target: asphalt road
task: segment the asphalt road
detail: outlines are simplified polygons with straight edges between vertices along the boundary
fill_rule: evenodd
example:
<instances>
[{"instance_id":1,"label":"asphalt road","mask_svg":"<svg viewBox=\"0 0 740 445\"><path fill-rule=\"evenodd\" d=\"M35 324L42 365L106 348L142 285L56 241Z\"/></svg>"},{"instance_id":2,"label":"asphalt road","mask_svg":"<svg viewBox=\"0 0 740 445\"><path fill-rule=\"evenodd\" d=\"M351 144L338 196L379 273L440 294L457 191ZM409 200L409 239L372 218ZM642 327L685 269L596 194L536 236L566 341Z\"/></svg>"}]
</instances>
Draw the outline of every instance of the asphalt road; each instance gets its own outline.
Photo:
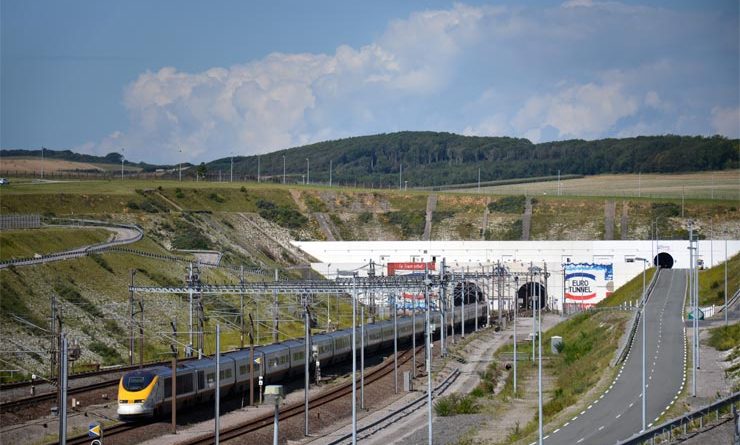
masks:
<instances>
[{"instance_id":1,"label":"asphalt road","mask_svg":"<svg viewBox=\"0 0 740 445\"><path fill-rule=\"evenodd\" d=\"M646 312L646 372L647 386L646 427L650 428L675 400L685 381L684 368L685 353L684 330L682 319L682 312L687 276L685 270L662 270L648 301ZM609 445L628 438L641 430L642 409L641 390L642 356L642 321L640 321L631 349L617 377L599 399L571 419L561 427L546 435L545 444L580 445L594 444Z\"/></svg>"}]
</instances>

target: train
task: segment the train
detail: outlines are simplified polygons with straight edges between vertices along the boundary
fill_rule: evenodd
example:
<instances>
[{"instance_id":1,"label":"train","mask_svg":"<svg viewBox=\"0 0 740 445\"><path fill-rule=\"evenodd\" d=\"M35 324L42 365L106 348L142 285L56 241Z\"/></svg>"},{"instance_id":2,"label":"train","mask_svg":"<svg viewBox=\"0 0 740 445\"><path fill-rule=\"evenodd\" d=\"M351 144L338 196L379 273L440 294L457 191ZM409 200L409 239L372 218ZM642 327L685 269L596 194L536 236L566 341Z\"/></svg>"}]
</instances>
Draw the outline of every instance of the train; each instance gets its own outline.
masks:
<instances>
[{"instance_id":1,"label":"train","mask_svg":"<svg viewBox=\"0 0 740 445\"><path fill-rule=\"evenodd\" d=\"M117 412L120 419L127 420L157 416L170 411L172 402L172 368L164 366L155 366L129 372L123 375L119 382ZM289 379L303 374L305 365L305 347L303 338L254 347L254 375L266 385ZM215 395L216 377L216 360L210 357L179 363L176 369L176 404L178 409L212 401ZM249 348L221 354L220 363L220 392L224 395L248 391L250 383ZM326 366L342 362L351 357L351 328L328 333L315 334L311 336L311 344L317 352L320 365ZM367 354L392 346L394 337L394 320L387 320L364 325L364 346ZM411 316L398 316L397 320L398 343L409 343L414 332ZM475 305L465 305L464 312L465 324L472 323L477 315L480 321L487 318L487 304L480 304L476 311ZM415 319L417 337L423 339L425 319L424 313L418 313ZM441 328L441 313L432 310L431 321L435 327L434 334ZM455 325L460 325L462 308L455 307ZM453 322L452 317L448 315L448 330Z\"/></svg>"}]
</instances>

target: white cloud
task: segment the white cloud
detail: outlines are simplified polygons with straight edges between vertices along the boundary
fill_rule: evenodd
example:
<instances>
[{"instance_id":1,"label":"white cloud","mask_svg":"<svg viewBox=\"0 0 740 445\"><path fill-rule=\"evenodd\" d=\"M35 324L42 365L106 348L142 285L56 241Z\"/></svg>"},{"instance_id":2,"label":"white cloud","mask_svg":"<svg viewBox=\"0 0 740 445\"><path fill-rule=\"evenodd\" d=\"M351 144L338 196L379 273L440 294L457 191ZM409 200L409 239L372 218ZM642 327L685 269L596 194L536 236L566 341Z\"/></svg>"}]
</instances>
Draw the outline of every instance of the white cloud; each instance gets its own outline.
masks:
<instances>
[{"instance_id":1,"label":"white cloud","mask_svg":"<svg viewBox=\"0 0 740 445\"><path fill-rule=\"evenodd\" d=\"M259 153L333 138L388 131L414 129L456 131L472 135L505 135L541 141L546 138L594 138L624 134L680 132L708 133L710 125L722 134L737 135L737 107L711 108L725 97L737 97L737 83L716 86L704 80L725 68L727 62L711 59L717 43L704 32L709 27L722 29L710 15L612 2L573 0L551 8L467 6L459 3L447 10L416 11L403 20L392 20L380 37L362 46L338 45L333 54L273 54L246 63L189 73L170 66L143 73L125 89L123 101L132 121L129 128L95 143L84 144L77 149L104 153L126 147L127 157L155 162L198 161L229 155ZM724 52L736 54L737 42L730 42Z\"/></svg>"},{"instance_id":2,"label":"white cloud","mask_svg":"<svg viewBox=\"0 0 740 445\"><path fill-rule=\"evenodd\" d=\"M730 138L740 138L740 108L736 107L714 107L711 111L711 123L712 127L717 133Z\"/></svg>"},{"instance_id":3,"label":"white cloud","mask_svg":"<svg viewBox=\"0 0 740 445\"><path fill-rule=\"evenodd\" d=\"M621 84L599 84L589 83L565 87L555 93L531 97L512 119L512 125L518 131L529 135L538 141L541 130L548 126L555 128L561 138L594 138L612 128L620 119L634 114L638 108L639 100L623 93Z\"/></svg>"}]
</instances>

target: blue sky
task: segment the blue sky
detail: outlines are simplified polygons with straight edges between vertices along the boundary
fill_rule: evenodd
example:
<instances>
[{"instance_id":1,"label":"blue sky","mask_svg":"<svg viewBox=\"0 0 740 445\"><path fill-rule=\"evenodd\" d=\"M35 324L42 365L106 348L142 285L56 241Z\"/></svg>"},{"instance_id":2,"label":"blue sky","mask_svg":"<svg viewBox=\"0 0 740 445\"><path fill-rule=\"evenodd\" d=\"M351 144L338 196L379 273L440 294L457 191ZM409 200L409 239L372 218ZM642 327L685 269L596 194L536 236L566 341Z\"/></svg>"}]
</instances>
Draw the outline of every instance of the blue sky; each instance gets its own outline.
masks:
<instances>
[{"instance_id":1,"label":"blue sky","mask_svg":"<svg viewBox=\"0 0 740 445\"><path fill-rule=\"evenodd\" d=\"M525 137L535 142L574 138L586 139L661 134L740 136L740 58L737 1L647 1L605 2L582 0L509 2L375 1L324 1L320 2L256 1L249 2L133 1L129 2L6 0L0 2L0 147L5 148L52 148L102 154L123 149L127 160L156 162L201 161L236 154L256 154L328 139L404 130L448 131L462 134Z\"/></svg>"}]
</instances>

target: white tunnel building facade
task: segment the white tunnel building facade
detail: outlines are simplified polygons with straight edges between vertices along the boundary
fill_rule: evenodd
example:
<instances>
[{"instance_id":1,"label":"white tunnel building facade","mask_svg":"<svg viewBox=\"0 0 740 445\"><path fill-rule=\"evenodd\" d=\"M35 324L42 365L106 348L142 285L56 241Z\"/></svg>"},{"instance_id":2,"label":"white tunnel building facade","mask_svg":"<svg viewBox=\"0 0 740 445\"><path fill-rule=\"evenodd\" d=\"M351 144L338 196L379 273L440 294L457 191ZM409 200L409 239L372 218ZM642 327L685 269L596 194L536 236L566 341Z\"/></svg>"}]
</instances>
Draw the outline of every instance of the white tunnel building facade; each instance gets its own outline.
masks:
<instances>
[{"instance_id":1,"label":"white tunnel building facade","mask_svg":"<svg viewBox=\"0 0 740 445\"><path fill-rule=\"evenodd\" d=\"M403 273L393 269L423 269L423 265L414 267L403 267L417 263L427 263L431 273L438 273L444 260L446 270L453 273L462 281L464 273L503 267L519 275L518 281L507 283L504 288L493 285L487 289L495 310L498 304L512 305L515 297L521 307L531 307L532 298L540 297L542 304L556 310L562 310L564 305L590 306L604 299L643 271L643 266L650 267L658 264L666 268L690 268L689 240L595 241L358 241L294 242L294 244L317 260L312 266L313 270L330 279L336 278L340 271L356 271L360 276L369 273L371 262L377 275ZM697 259L700 266L709 267L720 264L740 251L740 240L699 240L697 248ZM545 270L547 274L546 284L544 278Z\"/></svg>"}]
</instances>

